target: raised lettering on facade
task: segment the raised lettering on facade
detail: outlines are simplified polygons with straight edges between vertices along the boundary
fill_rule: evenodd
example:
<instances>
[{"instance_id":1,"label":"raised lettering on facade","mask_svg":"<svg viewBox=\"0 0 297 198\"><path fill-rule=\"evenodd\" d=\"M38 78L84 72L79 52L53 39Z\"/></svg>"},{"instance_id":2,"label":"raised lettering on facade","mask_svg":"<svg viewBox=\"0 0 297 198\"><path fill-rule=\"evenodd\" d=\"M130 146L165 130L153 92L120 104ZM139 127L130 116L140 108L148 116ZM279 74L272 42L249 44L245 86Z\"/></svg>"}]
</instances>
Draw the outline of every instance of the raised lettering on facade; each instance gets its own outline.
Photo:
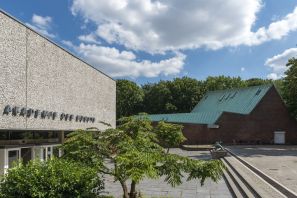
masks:
<instances>
[{"instance_id":1,"label":"raised lettering on facade","mask_svg":"<svg viewBox=\"0 0 297 198\"><path fill-rule=\"evenodd\" d=\"M57 117L59 117L59 120L63 121L67 121L72 122L70 121L89 123L93 123L95 122L95 118L86 116L69 114L65 113L60 113L60 114L57 112L34 109L31 108L19 107L16 106L12 107L10 105L6 105L3 111L3 115L7 115L18 116L26 117L30 118L31 117L35 118L48 119L56 120Z\"/></svg>"}]
</instances>

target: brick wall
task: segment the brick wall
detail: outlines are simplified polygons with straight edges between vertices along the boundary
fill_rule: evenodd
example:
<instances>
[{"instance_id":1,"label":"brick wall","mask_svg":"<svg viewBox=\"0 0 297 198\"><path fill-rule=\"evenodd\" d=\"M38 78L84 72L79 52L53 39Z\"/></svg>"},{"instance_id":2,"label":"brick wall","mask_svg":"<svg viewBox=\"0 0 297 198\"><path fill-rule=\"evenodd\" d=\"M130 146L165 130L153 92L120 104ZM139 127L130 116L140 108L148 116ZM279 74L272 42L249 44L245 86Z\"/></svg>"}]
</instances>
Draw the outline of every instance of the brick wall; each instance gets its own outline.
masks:
<instances>
[{"instance_id":1,"label":"brick wall","mask_svg":"<svg viewBox=\"0 0 297 198\"><path fill-rule=\"evenodd\" d=\"M274 87L272 87L263 98L252 112L248 115L243 115L231 113L223 113L217 122L220 127L217 129L209 129L206 125L188 124L184 124L183 132L187 139L186 144L211 144L217 141L222 141L228 144L269 144L273 143L274 131L282 130L286 132L286 144L297 144L297 123L289 114L282 100Z\"/></svg>"}]
</instances>

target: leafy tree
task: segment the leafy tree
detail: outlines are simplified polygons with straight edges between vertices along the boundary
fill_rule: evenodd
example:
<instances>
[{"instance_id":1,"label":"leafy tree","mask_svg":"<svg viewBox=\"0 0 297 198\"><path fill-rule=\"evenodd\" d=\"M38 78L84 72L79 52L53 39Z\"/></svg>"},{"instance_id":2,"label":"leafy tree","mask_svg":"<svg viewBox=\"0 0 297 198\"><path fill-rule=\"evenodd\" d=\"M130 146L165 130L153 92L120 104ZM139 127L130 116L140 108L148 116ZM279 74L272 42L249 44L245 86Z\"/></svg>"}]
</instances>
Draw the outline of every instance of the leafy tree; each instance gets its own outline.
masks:
<instances>
[{"instance_id":1,"label":"leafy tree","mask_svg":"<svg viewBox=\"0 0 297 198\"><path fill-rule=\"evenodd\" d=\"M171 103L172 99L172 95L168 85L169 81L160 81L159 83L153 84L147 84L142 87L144 92L144 100L143 102L144 112L152 114L165 113L171 113L176 111L177 107Z\"/></svg>"},{"instance_id":2,"label":"leafy tree","mask_svg":"<svg viewBox=\"0 0 297 198\"><path fill-rule=\"evenodd\" d=\"M182 130L183 126L181 125L169 123L165 123L164 121L160 121L154 130L155 134L161 145L163 145L166 149L167 147L167 153L169 153L169 149L173 147L178 147L182 142L186 140L186 139L183 135Z\"/></svg>"},{"instance_id":3,"label":"leafy tree","mask_svg":"<svg viewBox=\"0 0 297 198\"><path fill-rule=\"evenodd\" d=\"M291 58L286 65L288 68L289 69L285 72L286 76L284 79L283 84L283 92L282 90L284 100L293 116L296 118L297 118L297 59L295 58Z\"/></svg>"},{"instance_id":4,"label":"leafy tree","mask_svg":"<svg viewBox=\"0 0 297 198\"><path fill-rule=\"evenodd\" d=\"M31 161L26 165L20 163L13 168L8 170L8 173L1 179L0 190L0 197L7 198L16 198L14 197L30 198L34 197L43 198L53 197L58 198L87 197L85 198L97 197L97 194L104 188L103 183L98 176L95 169L72 162L63 160L53 159L46 162L42 162L38 160Z\"/></svg>"},{"instance_id":5,"label":"leafy tree","mask_svg":"<svg viewBox=\"0 0 297 198\"><path fill-rule=\"evenodd\" d=\"M150 114L166 113L187 112L191 111L201 98L203 93L203 87L201 82L195 79L184 77L182 78L176 78L172 81L161 81L157 83L153 84L147 84L142 87L144 91L144 99L143 108L144 106L143 112L152 113Z\"/></svg>"},{"instance_id":6,"label":"leafy tree","mask_svg":"<svg viewBox=\"0 0 297 198\"><path fill-rule=\"evenodd\" d=\"M276 79L278 80L274 80L272 81L275 87L282 98L284 98L283 94L284 96L284 89L283 91L284 87L283 89L284 84L283 86L284 80L282 79Z\"/></svg>"},{"instance_id":7,"label":"leafy tree","mask_svg":"<svg viewBox=\"0 0 297 198\"><path fill-rule=\"evenodd\" d=\"M265 84L272 83L272 81L268 79L255 78L251 78L245 81L247 87L254 86L262 85Z\"/></svg>"},{"instance_id":8,"label":"leafy tree","mask_svg":"<svg viewBox=\"0 0 297 198\"><path fill-rule=\"evenodd\" d=\"M203 81L188 77L176 78L171 81L160 81L157 83L150 83L139 86L134 82L127 80L117 80L117 119L126 116L135 115L141 112L145 112L150 114L171 113L175 113L190 112L201 99L207 91L220 90L234 88L238 88L261 85L263 84L272 83L272 81L267 79L253 78L247 80L243 80L239 77L220 76L210 77ZM281 84L278 81L277 84Z\"/></svg>"},{"instance_id":9,"label":"leafy tree","mask_svg":"<svg viewBox=\"0 0 297 198\"><path fill-rule=\"evenodd\" d=\"M235 77L217 76L215 77L208 77L204 82L204 91L206 92L208 91L221 90L235 88L246 87L246 85L243 80L239 77Z\"/></svg>"},{"instance_id":10,"label":"leafy tree","mask_svg":"<svg viewBox=\"0 0 297 198\"><path fill-rule=\"evenodd\" d=\"M144 96L143 91L137 84L131 81L127 80L117 80L117 85L116 89L117 97L116 104L117 114L117 118L120 118L124 116L128 116L132 115L137 114L140 110Z\"/></svg>"},{"instance_id":11,"label":"leafy tree","mask_svg":"<svg viewBox=\"0 0 297 198\"><path fill-rule=\"evenodd\" d=\"M64 158L74 160L79 160L89 166L96 168L98 172L112 175L116 181L119 181L123 190L124 198L133 198L137 197L136 185L145 178L151 178L155 179L165 175L165 181L173 186L181 184L181 178L185 175L182 173L188 173L188 180L193 179L200 179L202 185L206 178L210 178L216 182L221 177L224 166L220 161L214 160L206 161L196 160L174 154L166 153L163 147L157 144L157 139L153 131L152 123L144 116L136 118L130 117L121 119L121 123L117 129L108 129L104 132L98 131L79 131L73 132L63 145L65 153ZM129 193L127 182L131 180ZM106 163L98 163L101 161Z\"/></svg>"},{"instance_id":12,"label":"leafy tree","mask_svg":"<svg viewBox=\"0 0 297 198\"><path fill-rule=\"evenodd\" d=\"M186 77L182 77L184 78L176 78L168 84L169 90L170 88L171 98L172 99L170 102L172 105L176 107L176 109L175 113L188 112L190 112L200 100L203 96L203 86L202 82L192 78Z\"/></svg>"}]
</instances>

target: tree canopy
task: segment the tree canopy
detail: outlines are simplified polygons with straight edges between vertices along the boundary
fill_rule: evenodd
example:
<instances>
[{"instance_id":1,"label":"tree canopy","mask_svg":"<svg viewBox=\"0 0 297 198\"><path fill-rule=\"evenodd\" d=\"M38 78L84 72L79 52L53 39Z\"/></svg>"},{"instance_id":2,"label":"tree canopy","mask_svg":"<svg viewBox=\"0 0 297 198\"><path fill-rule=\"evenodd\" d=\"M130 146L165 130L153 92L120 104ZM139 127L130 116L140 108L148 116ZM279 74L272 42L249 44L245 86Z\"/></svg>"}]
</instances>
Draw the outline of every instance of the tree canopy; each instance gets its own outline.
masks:
<instances>
[{"instance_id":1,"label":"tree canopy","mask_svg":"<svg viewBox=\"0 0 297 198\"><path fill-rule=\"evenodd\" d=\"M286 76L283 81L282 88L282 94L285 101L290 111L295 118L297 118L297 59L295 58L293 58L289 60L287 64L288 69L285 73Z\"/></svg>"},{"instance_id":2,"label":"tree canopy","mask_svg":"<svg viewBox=\"0 0 297 198\"><path fill-rule=\"evenodd\" d=\"M170 148L175 147L179 147L186 139L183 135L182 131L183 127L182 125L175 124L169 123L163 122L165 121L160 121L157 125L154 130L154 132L156 135L157 139L158 139L160 144L167 148L167 153L168 153Z\"/></svg>"},{"instance_id":3,"label":"tree canopy","mask_svg":"<svg viewBox=\"0 0 297 198\"><path fill-rule=\"evenodd\" d=\"M64 159L73 160L82 162L85 166L89 166L97 169L100 173L112 175L115 181L119 181L123 190L123 194L125 198L136 198L136 185L145 178L150 178L155 179L165 175L165 181L173 186L181 184L183 176L189 179L199 179L202 185L206 178L210 178L215 181L221 178L224 167L221 161L217 160L201 161L203 160L196 160L166 152L164 148L158 144L159 141L151 122L143 116L142 118L128 117L122 119L117 129L108 129L105 131L79 131L73 132L63 145L63 149L65 152ZM171 130L176 130L181 131L179 126L162 126L163 129L167 127ZM130 194L127 185L127 181L131 181L130 186Z\"/></svg>"},{"instance_id":4,"label":"tree canopy","mask_svg":"<svg viewBox=\"0 0 297 198\"><path fill-rule=\"evenodd\" d=\"M125 116L129 116L138 113L140 110L144 96L143 91L137 84L131 81L127 80L117 80L116 85L116 90L117 98L116 102L117 110L117 118L119 118Z\"/></svg>"},{"instance_id":5,"label":"tree canopy","mask_svg":"<svg viewBox=\"0 0 297 198\"><path fill-rule=\"evenodd\" d=\"M264 84L270 83L273 81L265 79L254 78L243 80L239 77L219 76L214 77L209 77L202 81L192 78L186 77L176 78L171 81L164 81L162 80L156 83L148 83L141 86L128 80L117 80L117 118L120 118L124 116L129 116L144 112L151 114L170 113L186 113L191 111L207 91L254 86Z\"/></svg>"}]
</instances>

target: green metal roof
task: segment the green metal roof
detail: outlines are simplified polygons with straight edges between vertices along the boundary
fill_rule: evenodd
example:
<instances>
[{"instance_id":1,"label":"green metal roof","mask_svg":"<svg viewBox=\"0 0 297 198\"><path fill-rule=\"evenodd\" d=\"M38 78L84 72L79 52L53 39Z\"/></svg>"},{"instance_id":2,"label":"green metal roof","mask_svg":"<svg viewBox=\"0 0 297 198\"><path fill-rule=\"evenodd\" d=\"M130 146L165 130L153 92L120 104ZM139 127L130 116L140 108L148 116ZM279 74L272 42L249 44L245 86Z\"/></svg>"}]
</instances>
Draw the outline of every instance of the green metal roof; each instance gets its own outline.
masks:
<instances>
[{"instance_id":1,"label":"green metal roof","mask_svg":"<svg viewBox=\"0 0 297 198\"><path fill-rule=\"evenodd\" d=\"M271 83L266 85L256 86L245 88L214 91L208 92L200 101L194 108L191 113L201 112L205 112L222 111L243 114L248 114L252 111L267 92L273 85Z\"/></svg>"},{"instance_id":2,"label":"green metal roof","mask_svg":"<svg viewBox=\"0 0 297 198\"><path fill-rule=\"evenodd\" d=\"M177 123L187 123L206 124L211 124L215 123L222 113L223 112L198 112L196 113L187 113L167 114L163 114L147 115L148 118L152 121L161 121Z\"/></svg>"},{"instance_id":3,"label":"green metal roof","mask_svg":"<svg viewBox=\"0 0 297 198\"><path fill-rule=\"evenodd\" d=\"M267 92L273 85L268 83L267 85L255 86L246 88L242 88L225 90L211 91L205 94L205 95L190 113L164 114L146 115L152 121L160 121L162 120L167 122L182 123L205 124L213 124L216 122L223 112L229 112L241 114L249 114L256 106Z\"/></svg>"}]
</instances>

